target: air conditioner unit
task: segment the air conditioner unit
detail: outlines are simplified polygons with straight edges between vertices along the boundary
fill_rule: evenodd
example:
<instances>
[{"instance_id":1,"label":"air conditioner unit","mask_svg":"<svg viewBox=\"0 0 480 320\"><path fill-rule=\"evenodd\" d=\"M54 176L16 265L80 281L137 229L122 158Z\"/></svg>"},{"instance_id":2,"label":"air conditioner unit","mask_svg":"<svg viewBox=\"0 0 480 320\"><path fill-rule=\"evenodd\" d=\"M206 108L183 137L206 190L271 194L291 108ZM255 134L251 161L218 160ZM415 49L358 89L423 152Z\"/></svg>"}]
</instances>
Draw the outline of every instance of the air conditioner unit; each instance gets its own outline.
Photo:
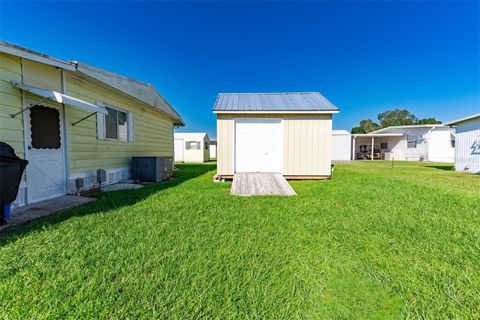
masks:
<instances>
[{"instance_id":1,"label":"air conditioner unit","mask_svg":"<svg viewBox=\"0 0 480 320\"><path fill-rule=\"evenodd\" d=\"M156 182L160 181L165 180L171 177L173 173L173 158L169 157L158 157L146 156L144 157L132 157L132 179L141 181L152 182Z\"/></svg>"}]
</instances>

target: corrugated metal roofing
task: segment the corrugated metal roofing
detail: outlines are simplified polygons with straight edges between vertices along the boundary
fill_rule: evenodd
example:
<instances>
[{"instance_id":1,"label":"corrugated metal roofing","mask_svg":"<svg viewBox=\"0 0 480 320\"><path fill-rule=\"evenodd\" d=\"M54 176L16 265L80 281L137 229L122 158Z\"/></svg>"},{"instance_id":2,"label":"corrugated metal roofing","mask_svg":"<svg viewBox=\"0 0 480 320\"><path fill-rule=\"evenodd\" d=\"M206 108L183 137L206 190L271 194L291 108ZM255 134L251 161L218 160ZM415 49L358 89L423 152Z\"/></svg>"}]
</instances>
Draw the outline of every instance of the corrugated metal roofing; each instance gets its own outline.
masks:
<instances>
[{"instance_id":1,"label":"corrugated metal roofing","mask_svg":"<svg viewBox=\"0 0 480 320\"><path fill-rule=\"evenodd\" d=\"M176 125L184 125L182 118L170 104L156 91L154 87L149 84L125 77L108 71L81 63L70 61L66 61L59 59L22 47L6 42L0 40L0 52L21 56L27 59L37 61L64 69L74 73L82 74L101 82L124 93L145 103L152 107L160 110L173 119Z\"/></svg>"},{"instance_id":2,"label":"corrugated metal roofing","mask_svg":"<svg viewBox=\"0 0 480 320\"><path fill-rule=\"evenodd\" d=\"M329 101L318 92L287 92L285 93L219 93L213 109L213 111L253 111L251 112L268 111L338 111L338 108Z\"/></svg>"}]
</instances>

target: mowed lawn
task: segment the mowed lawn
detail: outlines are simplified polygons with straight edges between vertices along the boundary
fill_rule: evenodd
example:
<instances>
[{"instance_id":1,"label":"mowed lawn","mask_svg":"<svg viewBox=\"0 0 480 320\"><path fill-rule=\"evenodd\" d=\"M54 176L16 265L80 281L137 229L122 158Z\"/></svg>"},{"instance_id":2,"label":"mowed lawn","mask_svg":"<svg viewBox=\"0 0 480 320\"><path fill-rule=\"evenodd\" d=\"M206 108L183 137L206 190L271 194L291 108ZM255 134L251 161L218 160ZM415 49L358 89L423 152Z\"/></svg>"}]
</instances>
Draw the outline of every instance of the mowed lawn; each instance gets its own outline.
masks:
<instances>
[{"instance_id":1,"label":"mowed lawn","mask_svg":"<svg viewBox=\"0 0 480 320\"><path fill-rule=\"evenodd\" d=\"M290 183L299 195L295 197L235 197L229 195L230 183L212 183L215 164L181 165L175 180L135 190L101 194L98 201L18 228L0 237L0 319L33 318L143 318L184 319L210 318L223 319L399 319L465 319L480 318L480 177L451 171L448 164L404 163L372 162L337 165L331 181L295 181Z\"/></svg>"}]
</instances>

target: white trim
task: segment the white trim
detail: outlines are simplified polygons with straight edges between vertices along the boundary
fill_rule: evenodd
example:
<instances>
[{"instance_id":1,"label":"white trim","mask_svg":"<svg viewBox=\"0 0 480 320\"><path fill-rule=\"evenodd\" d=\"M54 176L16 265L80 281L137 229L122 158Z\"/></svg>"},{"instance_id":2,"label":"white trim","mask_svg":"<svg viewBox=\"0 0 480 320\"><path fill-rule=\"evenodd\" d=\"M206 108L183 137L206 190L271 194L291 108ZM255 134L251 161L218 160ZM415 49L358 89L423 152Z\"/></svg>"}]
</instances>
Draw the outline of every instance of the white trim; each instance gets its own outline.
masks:
<instances>
[{"instance_id":1,"label":"white trim","mask_svg":"<svg viewBox=\"0 0 480 320\"><path fill-rule=\"evenodd\" d=\"M72 71L76 71L76 66L74 63L65 61L47 56L36 52L21 48L16 48L3 42L0 42L0 51L12 55L19 56L19 57L34 61L53 66Z\"/></svg>"},{"instance_id":2,"label":"white trim","mask_svg":"<svg viewBox=\"0 0 480 320\"><path fill-rule=\"evenodd\" d=\"M28 131L26 129L28 125L27 120L25 116L25 113L22 113L23 134L24 138L24 159L28 159L29 155L28 142ZM27 169L25 167L24 175L25 173L25 205L29 203L29 199L30 193L27 186L28 178L29 178ZM21 101L22 109L23 109L27 107L26 96L25 91L21 90ZM24 67L23 58L20 58L21 66L21 79L23 83L24 77Z\"/></svg>"},{"instance_id":3,"label":"white trim","mask_svg":"<svg viewBox=\"0 0 480 320\"><path fill-rule=\"evenodd\" d=\"M449 126L458 124L459 123L474 119L479 118L480 118L480 113L476 113L478 114L473 114L473 115L462 118L452 121L448 122L443 125L445 125Z\"/></svg>"},{"instance_id":4,"label":"white trim","mask_svg":"<svg viewBox=\"0 0 480 320\"><path fill-rule=\"evenodd\" d=\"M235 111L229 110L231 111L213 111L213 113L218 114L334 114L339 113L339 110L331 111L280 111L282 110L274 111L253 111L255 110L247 111Z\"/></svg>"},{"instance_id":5,"label":"white trim","mask_svg":"<svg viewBox=\"0 0 480 320\"><path fill-rule=\"evenodd\" d=\"M389 134L375 133L369 133L365 134L352 134L353 137L393 137L399 137L405 135L402 133L393 133Z\"/></svg>"},{"instance_id":6,"label":"white trim","mask_svg":"<svg viewBox=\"0 0 480 320\"><path fill-rule=\"evenodd\" d=\"M423 125L411 125L395 126L391 126L384 128L379 129L371 132L371 134L375 134L390 130L391 129L418 128L433 128L437 127L442 128L448 127L447 125L441 124L427 124Z\"/></svg>"}]
</instances>

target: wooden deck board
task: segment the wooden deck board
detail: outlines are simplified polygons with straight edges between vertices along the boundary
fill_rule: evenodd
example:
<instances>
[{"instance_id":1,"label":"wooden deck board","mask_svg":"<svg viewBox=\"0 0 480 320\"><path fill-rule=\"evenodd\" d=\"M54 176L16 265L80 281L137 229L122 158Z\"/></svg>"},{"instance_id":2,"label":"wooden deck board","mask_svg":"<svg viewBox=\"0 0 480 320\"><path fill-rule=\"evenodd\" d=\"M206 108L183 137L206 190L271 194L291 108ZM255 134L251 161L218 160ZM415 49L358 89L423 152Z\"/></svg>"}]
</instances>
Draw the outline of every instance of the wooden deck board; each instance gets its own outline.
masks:
<instances>
[{"instance_id":1,"label":"wooden deck board","mask_svg":"<svg viewBox=\"0 0 480 320\"><path fill-rule=\"evenodd\" d=\"M295 191L292 188L282 174L278 173L236 173L234 176L230 192L233 195L245 196L264 195L272 195L289 196L296 195Z\"/></svg>"}]
</instances>

